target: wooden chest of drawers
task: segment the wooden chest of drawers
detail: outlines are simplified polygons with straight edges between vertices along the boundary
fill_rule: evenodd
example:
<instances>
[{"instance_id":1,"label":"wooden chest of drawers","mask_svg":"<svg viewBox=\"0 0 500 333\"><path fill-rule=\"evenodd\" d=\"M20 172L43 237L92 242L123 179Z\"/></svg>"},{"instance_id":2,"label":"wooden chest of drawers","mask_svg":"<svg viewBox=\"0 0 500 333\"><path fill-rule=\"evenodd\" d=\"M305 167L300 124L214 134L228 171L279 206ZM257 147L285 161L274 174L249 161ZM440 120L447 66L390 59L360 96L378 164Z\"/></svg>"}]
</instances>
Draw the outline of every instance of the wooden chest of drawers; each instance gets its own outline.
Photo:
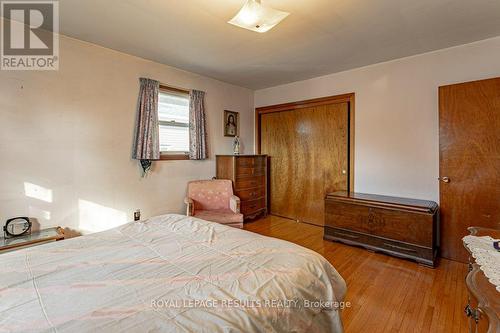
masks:
<instances>
[{"instance_id":1,"label":"wooden chest of drawers","mask_svg":"<svg viewBox=\"0 0 500 333\"><path fill-rule=\"evenodd\" d=\"M438 205L434 202L430 201L409 199L356 193L338 192L327 195L325 202L325 216L324 239L339 241L349 244L362 246L371 250L383 252L400 257L413 259L420 263L434 267L438 246Z\"/></svg>"},{"instance_id":2,"label":"wooden chest of drawers","mask_svg":"<svg viewBox=\"0 0 500 333\"><path fill-rule=\"evenodd\" d=\"M252 219L258 216L267 214L267 171L267 155L216 155L216 177L219 179L229 179L233 181L235 195L239 197L241 201L241 212L246 219Z\"/></svg>"}]
</instances>

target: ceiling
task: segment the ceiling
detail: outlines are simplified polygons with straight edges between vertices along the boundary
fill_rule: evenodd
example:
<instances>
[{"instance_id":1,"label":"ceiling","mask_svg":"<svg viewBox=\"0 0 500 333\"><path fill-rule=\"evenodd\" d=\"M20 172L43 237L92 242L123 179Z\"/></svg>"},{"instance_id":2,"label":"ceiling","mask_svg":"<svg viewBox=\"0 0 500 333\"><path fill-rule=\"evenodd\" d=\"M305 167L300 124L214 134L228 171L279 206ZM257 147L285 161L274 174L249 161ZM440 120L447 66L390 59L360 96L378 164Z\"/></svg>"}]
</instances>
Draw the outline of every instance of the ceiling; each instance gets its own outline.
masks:
<instances>
[{"instance_id":1,"label":"ceiling","mask_svg":"<svg viewBox=\"0 0 500 333\"><path fill-rule=\"evenodd\" d=\"M276 9L291 12L290 16L271 31L261 34L235 27L226 23L244 4L245 0L60 0L60 29L62 34L134 55L252 89L258 89L332 73L389 60L488 38L500 35L500 0L262 0Z\"/></svg>"}]
</instances>

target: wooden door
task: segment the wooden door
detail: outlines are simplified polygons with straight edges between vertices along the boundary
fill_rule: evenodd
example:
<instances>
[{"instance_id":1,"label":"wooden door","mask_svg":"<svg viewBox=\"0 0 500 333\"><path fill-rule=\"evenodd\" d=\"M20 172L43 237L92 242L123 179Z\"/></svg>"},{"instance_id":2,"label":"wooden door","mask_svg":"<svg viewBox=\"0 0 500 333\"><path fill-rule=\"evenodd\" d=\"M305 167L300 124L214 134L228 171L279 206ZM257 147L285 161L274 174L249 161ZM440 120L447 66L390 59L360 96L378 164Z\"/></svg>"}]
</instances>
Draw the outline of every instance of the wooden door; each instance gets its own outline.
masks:
<instances>
[{"instance_id":1,"label":"wooden door","mask_svg":"<svg viewBox=\"0 0 500 333\"><path fill-rule=\"evenodd\" d=\"M467 233L467 226L479 226L500 229L500 78L492 79L445 86L439 88L440 168L441 242L441 255L446 258L463 262L467 262L467 255L461 240Z\"/></svg>"},{"instance_id":2,"label":"wooden door","mask_svg":"<svg viewBox=\"0 0 500 333\"><path fill-rule=\"evenodd\" d=\"M348 102L309 107L301 109L261 114L261 153L269 155L270 173L270 213L276 215L318 225L324 225L324 200L326 193L348 189L348 166L349 162L348 153Z\"/></svg>"}]
</instances>

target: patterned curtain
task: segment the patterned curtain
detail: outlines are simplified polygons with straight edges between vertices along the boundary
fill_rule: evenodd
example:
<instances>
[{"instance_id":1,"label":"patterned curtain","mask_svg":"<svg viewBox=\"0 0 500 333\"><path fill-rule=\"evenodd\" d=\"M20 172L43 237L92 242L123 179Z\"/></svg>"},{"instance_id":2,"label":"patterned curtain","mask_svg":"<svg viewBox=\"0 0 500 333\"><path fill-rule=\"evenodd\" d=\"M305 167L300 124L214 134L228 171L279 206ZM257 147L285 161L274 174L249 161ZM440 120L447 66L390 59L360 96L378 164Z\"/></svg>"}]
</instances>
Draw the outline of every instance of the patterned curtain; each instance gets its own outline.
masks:
<instances>
[{"instance_id":1,"label":"patterned curtain","mask_svg":"<svg viewBox=\"0 0 500 333\"><path fill-rule=\"evenodd\" d=\"M143 176L150 170L152 164L152 160L157 160L160 158L159 137L158 106L159 82L157 81L145 78L140 78L140 88L137 111L137 120L136 124L134 145L132 158L139 160L144 171Z\"/></svg>"},{"instance_id":2,"label":"patterned curtain","mask_svg":"<svg viewBox=\"0 0 500 333\"><path fill-rule=\"evenodd\" d=\"M189 121L190 147L189 158L195 160L203 160L208 158L207 143L206 121L205 118L205 107L204 100L205 92L193 90L190 93L190 108Z\"/></svg>"}]
</instances>

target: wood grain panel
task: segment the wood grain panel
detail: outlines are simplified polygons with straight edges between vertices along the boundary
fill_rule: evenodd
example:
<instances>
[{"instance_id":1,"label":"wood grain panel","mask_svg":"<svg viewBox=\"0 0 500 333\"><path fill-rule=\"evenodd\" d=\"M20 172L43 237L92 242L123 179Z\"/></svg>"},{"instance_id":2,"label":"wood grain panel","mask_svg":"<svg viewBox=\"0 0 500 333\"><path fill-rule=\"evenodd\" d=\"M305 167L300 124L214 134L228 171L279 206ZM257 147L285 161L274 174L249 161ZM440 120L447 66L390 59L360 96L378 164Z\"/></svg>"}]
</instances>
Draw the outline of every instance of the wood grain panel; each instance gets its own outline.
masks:
<instances>
[{"instance_id":1,"label":"wood grain panel","mask_svg":"<svg viewBox=\"0 0 500 333\"><path fill-rule=\"evenodd\" d=\"M265 157L257 156L259 157L240 157L236 159L236 166L239 167L259 167L263 168L265 165Z\"/></svg>"},{"instance_id":2,"label":"wood grain panel","mask_svg":"<svg viewBox=\"0 0 500 333\"><path fill-rule=\"evenodd\" d=\"M266 191L264 185L260 187L253 188L242 190L236 191L236 195L242 200L252 200L260 198L265 197Z\"/></svg>"},{"instance_id":3,"label":"wood grain panel","mask_svg":"<svg viewBox=\"0 0 500 333\"><path fill-rule=\"evenodd\" d=\"M357 204L348 204L331 201L326 204L327 215L326 224L333 227L351 230L371 235L427 247L433 247L433 216L429 214L406 214L398 210L374 208Z\"/></svg>"},{"instance_id":4,"label":"wood grain panel","mask_svg":"<svg viewBox=\"0 0 500 333\"><path fill-rule=\"evenodd\" d=\"M471 225L500 229L500 78L439 87L440 161L440 177L449 177L450 183L440 182L441 227L442 237L442 248L441 252L443 257L463 262L467 262L467 255L460 238L468 234L467 227Z\"/></svg>"},{"instance_id":5,"label":"wood grain panel","mask_svg":"<svg viewBox=\"0 0 500 333\"><path fill-rule=\"evenodd\" d=\"M265 209L266 205L266 203L265 198L260 198L260 199L244 201L241 202L241 213L245 215L249 215L254 213L263 209Z\"/></svg>"},{"instance_id":6,"label":"wood grain panel","mask_svg":"<svg viewBox=\"0 0 500 333\"><path fill-rule=\"evenodd\" d=\"M238 191L239 190L257 187L265 187L266 184L265 180L265 176L258 176L254 177L248 177L239 179L234 185L236 190Z\"/></svg>"},{"instance_id":7,"label":"wood grain panel","mask_svg":"<svg viewBox=\"0 0 500 333\"><path fill-rule=\"evenodd\" d=\"M348 182L348 176L347 172L349 163L348 152L348 103L335 103L337 104L322 105L288 111L261 114L261 152L270 156L270 183L271 213L301 221L318 225L324 225L324 198L326 193L342 190L347 190Z\"/></svg>"},{"instance_id":8,"label":"wood grain panel","mask_svg":"<svg viewBox=\"0 0 500 333\"><path fill-rule=\"evenodd\" d=\"M241 167L237 166L236 171L236 176L237 178L242 177L265 175L265 170L264 166L248 167Z\"/></svg>"},{"instance_id":9,"label":"wood grain panel","mask_svg":"<svg viewBox=\"0 0 500 333\"><path fill-rule=\"evenodd\" d=\"M234 181L235 175L235 157L233 156L225 156L220 155L216 156L217 161L216 164L216 170L217 178L220 179L229 179Z\"/></svg>"},{"instance_id":10,"label":"wood grain panel","mask_svg":"<svg viewBox=\"0 0 500 333\"><path fill-rule=\"evenodd\" d=\"M294 114L290 112L280 112L262 115L261 123L262 123L261 133L262 141L261 152L264 151L269 157L269 185L270 213L292 218L296 218L297 214L297 208L294 204L296 195L295 192L297 187L294 176L297 172L294 164L295 154L293 147L297 146L297 139L294 134L295 122ZM286 199L287 195L290 199L290 205Z\"/></svg>"}]
</instances>

